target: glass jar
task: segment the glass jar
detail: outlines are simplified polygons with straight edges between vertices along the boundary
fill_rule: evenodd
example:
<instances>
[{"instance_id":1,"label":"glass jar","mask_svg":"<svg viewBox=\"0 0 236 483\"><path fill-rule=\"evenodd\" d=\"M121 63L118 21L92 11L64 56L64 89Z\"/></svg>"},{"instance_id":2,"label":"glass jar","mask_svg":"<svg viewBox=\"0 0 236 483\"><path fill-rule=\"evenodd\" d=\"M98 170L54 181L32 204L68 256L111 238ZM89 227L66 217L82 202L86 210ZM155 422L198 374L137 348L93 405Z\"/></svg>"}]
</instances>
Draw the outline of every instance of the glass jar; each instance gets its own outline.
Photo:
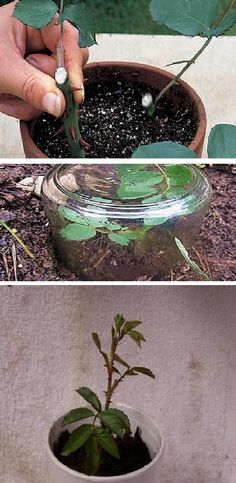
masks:
<instances>
[{"instance_id":1,"label":"glass jar","mask_svg":"<svg viewBox=\"0 0 236 483\"><path fill-rule=\"evenodd\" d=\"M161 280L170 279L170 271L181 258L175 243L175 237L179 238L187 249L192 246L199 232L204 217L208 210L212 192L208 181L203 172L193 165L153 164L69 164L53 167L44 179L42 191L44 205L56 244L58 255L65 264L78 276L79 280L106 281Z\"/></svg>"}]
</instances>

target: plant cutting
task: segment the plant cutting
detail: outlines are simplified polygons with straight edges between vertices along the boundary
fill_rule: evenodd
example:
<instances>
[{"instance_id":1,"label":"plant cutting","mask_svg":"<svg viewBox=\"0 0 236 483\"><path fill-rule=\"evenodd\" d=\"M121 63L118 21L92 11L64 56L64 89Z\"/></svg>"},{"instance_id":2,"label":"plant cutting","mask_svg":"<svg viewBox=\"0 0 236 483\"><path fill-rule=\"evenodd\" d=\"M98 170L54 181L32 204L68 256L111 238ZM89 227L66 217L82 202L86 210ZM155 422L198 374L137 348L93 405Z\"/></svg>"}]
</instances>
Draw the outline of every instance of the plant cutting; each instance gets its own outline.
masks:
<instances>
[{"instance_id":1,"label":"plant cutting","mask_svg":"<svg viewBox=\"0 0 236 483\"><path fill-rule=\"evenodd\" d=\"M119 165L65 165L50 171L43 184L43 200L45 209L50 222L59 257L80 277L91 280L136 280L145 275L154 276L158 279L165 277L181 257L175 243L175 237L179 239L187 249L191 247L199 231L203 219L208 209L211 197L211 189L205 175L194 166L181 165L139 164L126 164Z\"/></svg>"},{"instance_id":2,"label":"plant cutting","mask_svg":"<svg viewBox=\"0 0 236 483\"><path fill-rule=\"evenodd\" d=\"M120 356L120 345L127 340L131 340L141 349L145 339L139 329L141 321L128 321L121 315L117 314L114 318L114 324L111 330L111 338L110 349L105 353L98 333L92 333L92 339L102 358L106 370L107 380L104 404L94 391L88 387L81 387L76 391L83 399L87 405L72 410L58 422L53 426L49 438L49 467L51 482L56 483L78 481L118 481L128 480L140 482L142 477L149 483L156 481L155 476L155 467L163 451L163 436L155 422L153 428L143 426L145 418L129 408L127 414L124 407L113 403L114 394L122 382L141 374L155 379L155 375L149 368L137 366L129 363ZM133 420L134 413L137 419Z\"/></svg>"},{"instance_id":3,"label":"plant cutting","mask_svg":"<svg viewBox=\"0 0 236 483\"><path fill-rule=\"evenodd\" d=\"M76 87L69 84L63 56L63 25L66 20L71 23L80 31L80 46L89 46L96 42L94 17L86 0L70 0L64 1L43 0L31 2L27 0L19 0L14 11L14 16L27 25L40 28L51 21L56 22L61 30L61 37L58 47L58 68L55 76L58 85L64 93L67 105L64 117L56 122L46 114L40 117L29 129L25 123L21 126L26 155L32 157L82 157L86 156L96 158L131 157L133 151L140 145L169 140L188 146L194 151L201 154L206 125L205 111L201 101L191 88L180 80L185 73L209 45L213 37L224 34L235 22L236 10L234 0L202 0L196 4L195 0L178 0L173 7L173 1L151 0L150 9L152 17L158 24L170 27L182 35L201 36L207 39L198 52L189 60L177 60L173 64L186 64L176 77L158 69L136 64L116 63L101 63L88 66L85 70L87 81L85 103L83 107L74 105L72 92ZM67 137L66 144L63 132ZM78 109L80 122L78 123Z\"/></svg>"}]
</instances>

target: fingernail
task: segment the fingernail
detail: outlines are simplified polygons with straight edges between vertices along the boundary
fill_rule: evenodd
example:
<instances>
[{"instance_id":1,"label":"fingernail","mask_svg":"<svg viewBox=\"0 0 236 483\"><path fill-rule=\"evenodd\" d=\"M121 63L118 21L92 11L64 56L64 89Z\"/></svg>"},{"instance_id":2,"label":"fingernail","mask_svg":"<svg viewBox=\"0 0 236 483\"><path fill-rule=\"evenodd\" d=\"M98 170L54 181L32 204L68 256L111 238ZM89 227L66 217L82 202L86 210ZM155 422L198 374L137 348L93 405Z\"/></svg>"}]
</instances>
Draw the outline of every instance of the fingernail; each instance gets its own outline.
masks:
<instances>
[{"instance_id":1,"label":"fingernail","mask_svg":"<svg viewBox=\"0 0 236 483\"><path fill-rule=\"evenodd\" d=\"M62 108L61 104L61 100L59 96L58 96L54 93L47 93L43 98L42 104L44 109L44 110L58 118L61 114L61 108Z\"/></svg>"},{"instance_id":2,"label":"fingernail","mask_svg":"<svg viewBox=\"0 0 236 483\"><path fill-rule=\"evenodd\" d=\"M33 66L33 67L38 68L38 63L36 59L32 56L28 56L26 59L27 62Z\"/></svg>"}]
</instances>

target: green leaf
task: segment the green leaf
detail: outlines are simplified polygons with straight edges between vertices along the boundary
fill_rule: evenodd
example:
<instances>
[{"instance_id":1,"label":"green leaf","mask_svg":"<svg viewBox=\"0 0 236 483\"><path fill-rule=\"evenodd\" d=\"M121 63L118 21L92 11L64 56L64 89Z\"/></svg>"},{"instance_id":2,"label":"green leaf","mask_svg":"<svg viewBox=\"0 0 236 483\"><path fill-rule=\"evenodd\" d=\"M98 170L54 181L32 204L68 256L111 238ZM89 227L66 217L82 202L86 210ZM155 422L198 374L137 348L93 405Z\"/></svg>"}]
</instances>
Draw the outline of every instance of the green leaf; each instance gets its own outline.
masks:
<instances>
[{"instance_id":1,"label":"green leaf","mask_svg":"<svg viewBox=\"0 0 236 483\"><path fill-rule=\"evenodd\" d=\"M212 27L211 32L211 34L217 36L221 35L226 32L233 26L236 21L236 0L219 0L219 9L218 16Z\"/></svg>"},{"instance_id":2,"label":"green leaf","mask_svg":"<svg viewBox=\"0 0 236 483\"><path fill-rule=\"evenodd\" d=\"M170 165L166 167L166 173L169 179L172 186L176 186L181 187L191 182L192 180L192 174L190 169L186 166L182 165L176 165L178 164L174 165Z\"/></svg>"},{"instance_id":3,"label":"green leaf","mask_svg":"<svg viewBox=\"0 0 236 483\"><path fill-rule=\"evenodd\" d=\"M151 186L148 184L144 184L142 181L134 184L131 182L122 183L118 189L117 192L118 197L122 200L133 200L149 196L156 193L156 188L155 186Z\"/></svg>"},{"instance_id":4,"label":"green leaf","mask_svg":"<svg viewBox=\"0 0 236 483\"><path fill-rule=\"evenodd\" d=\"M208 142L208 158L227 158L236 159L236 126L228 124L219 124L214 127L211 131Z\"/></svg>"},{"instance_id":5,"label":"green leaf","mask_svg":"<svg viewBox=\"0 0 236 483\"><path fill-rule=\"evenodd\" d=\"M130 238L124 234L120 233L110 233L108 236L108 237L111 241L116 243L122 246L128 246L130 242Z\"/></svg>"},{"instance_id":6,"label":"green leaf","mask_svg":"<svg viewBox=\"0 0 236 483\"><path fill-rule=\"evenodd\" d=\"M125 334L129 332L131 330L137 327L143 323L139 321L127 321L124 326L122 330L123 333Z\"/></svg>"},{"instance_id":7,"label":"green leaf","mask_svg":"<svg viewBox=\"0 0 236 483\"><path fill-rule=\"evenodd\" d=\"M64 218L69 221L76 223L82 224L84 225L88 225L87 219L79 214L79 213L71 209L64 206L59 206L58 211L60 216Z\"/></svg>"},{"instance_id":8,"label":"green leaf","mask_svg":"<svg viewBox=\"0 0 236 483\"><path fill-rule=\"evenodd\" d=\"M79 224L71 223L73 224L69 224L60 231L60 235L65 239L69 241L79 241L86 240L92 238L96 236L96 229L92 227Z\"/></svg>"},{"instance_id":9,"label":"green leaf","mask_svg":"<svg viewBox=\"0 0 236 483\"><path fill-rule=\"evenodd\" d=\"M126 163L122 164L118 164L115 168L118 173L120 177L127 174L145 169L148 166L145 164L133 164Z\"/></svg>"},{"instance_id":10,"label":"green leaf","mask_svg":"<svg viewBox=\"0 0 236 483\"><path fill-rule=\"evenodd\" d=\"M58 10L58 6L54 1L50 0L20 0L16 5L13 14L13 16L22 22L23 24L39 29L49 24L55 15Z\"/></svg>"},{"instance_id":11,"label":"green leaf","mask_svg":"<svg viewBox=\"0 0 236 483\"><path fill-rule=\"evenodd\" d=\"M185 158L197 158L197 154L192 151L186 147L174 142L168 141L156 143L146 145L142 145L132 154L132 158L146 158L146 159L150 158L159 159L159 158L163 159L170 158L168 159Z\"/></svg>"},{"instance_id":12,"label":"green leaf","mask_svg":"<svg viewBox=\"0 0 236 483\"><path fill-rule=\"evenodd\" d=\"M66 20L72 23L79 31L79 46L82 48L89 47L96 43L96 28L94 15L92 10L87 3L82 0L75 3L77 4L72 4L65 6L64 10L62 14L59 18L60 23Z\"/></svg>"},{"instance_id":13,"label":"green leaf","mask_svg":"<svg viewBox=\"0 0 236 483\"><path fill-rule=\"evenodd\" d=\"M173 0L152 0L150 4L150 12L154 21L159 25L164 25L173 30L185 35L193 36L200 35L208 37L212 36L211 31L211 27L218 15L219 9L219 5L218 0Z\"/></svg>"},{"instance_id":14,"label":"green leaf","mask_svg":"<svg viewBox=\"0 0 236 483\"><path fill-rule=\"evenodd\" d=\"M175 242L177 247L184 259L189 265L191 268L200 278L201 279L205 281L211 281L211 280L201 269L194 261L192 261L187 250L183 244L179 239L175 237Z\"/></svg>"},{"instance_id":15,"label":"green leaf","mask_svg":"<svg viewBox=\"0 0 236 483\"><path fill-rule=\"evenodd\" d=\"M151 370L147 368L143 367L133 367L132 369L136 372L143 374L152 378L155 379L155 376Z\"/></svg>"},{"instance_id":16,"label":"green leaf","mask_svg":"<svg viewBox=\"0 0 236 483\"><path fill-rule=\"evenodd\" d=\"M163 194L159 194L159 195L152 196L141 201L142 204L150 204L157 203L161 201L163 201Z\"/></svg>"},{"instance_id":17,"label":"green leaf","mask_svg":"<svg viewBox=\"0 0 236 483\"><path fill-rule=\"evenodd\" d=\"M101 411L101 403L98 397L90 388L86 387L80 387L76 392L81 396L99 412Z\"/></svg>"},{"instance_id":18,"label":"green leaf","mask_svg":"<svg viewBox=\"0 0 236 483\"><path fill-rule=\"evenodd\" d=\"M114 318L117 331L119 332L121 328L125 322L125 318L121 315L120 314L116 314Z\"/></svg>"},{"instance_id":19,"label":"green leaf","mask_svg":"<svg viewBox=\"0 0 236 483\"><path fill-rule=\"evenodd\" d=\"M92 337L95 344L99 350L100 352L101 350L101 344L100 339L97 333L92 333Z\"/></svg>"},{"instance_id":20,"label":"green leaf","mask_svg":"<svg viewBox=\"0 0 236 483\"><path fill-rule=\"evenodd\" d=\"M129 365L129 364L124 361L118 354L115 354L114 356L114 360L122 365L127 368L131 367Z\"/></svg>"},{"instance_id":21,"label":"green leaf","mask_svg":"<svg viewBox=\"0 0 236 483\"><path fill-rule=\"evenodd\" d=\"M114 408L109 408L109 409L105 411L108 412L111 414L112 414L121 421L121 423L125 431L125 432L129 433L131 431L129 418L128 417L124 412L118 409Z\"/></svg>"},{"instance_id":22,"label":"green leaf","mask_svg":"<svg viewBox=\"0 0 236 483\"><path fill-rule=\"evenodd\" d=\"M95 415L91 410L85 407L80 407L82 408L75 409L69 412L65 417L63 421L63 426L67 425L80 420L91 417L94 417Z\"/></svg>"},{"instance_id":23,"label":"green leaf","mask_svg":"<svg viewBox=\"0 0 236 483\"><path fill-rule=\"evenodd\" d=\"M99 469L100 465L100 454L96 437L93 433L89 438L86 443L86 457L87 455L86 462L86 474L89 475L96 475Z\"/></svg>"},{"instance_id":24,"label":"green leaf","mask_svg":"<svg viewBox=\"0 0 236 483\"><path fill-rule=\"evenodd\" d=\"M113 433L120 437L121 438L123 438L124 434L124 428L122 423L119 417L112 412L112 410L108 409L103 411L99 414L99 418L105 426L107 428Z\"/></svg>"},{"instance_id":25,"label":"green leaf","mask_svg":"<svg viewBox=\"0 0 236 483\"><path fill-rule=\"evenodd\" d=\"M83 446L93 432L93 426L89 424L85 424L83 425L82 425L71 433L66 444L63 449L61 453L62 456L68 456L76 451Z\"/></svg>"},{"instance_id":26,"label":"green leaf","mask_svg":"<svg viewBox=\"0 0 236 483\"><path fill-rule=\"evenodd\" d=\"M105 228L109 230L110 231L114 231L121 230L122 228L122 226L118 224L114 223L109 223L109 222L105 224L104 227Z\"/></svg>"},{"instance_id":27,"label":"green leaf","mask_svg":"<svg viewBox=\"0 0 236 483\"><path fill-rule=\"evenodd\" d=\"M120 458L119 450L117 445L111 434L109 434L109 432L102 428L96 427L95 429L96 433L96 437L99 444L104 450L116 458Z\"/></svg>"},{"instance_id":28,"label":"green leaf","mask_svg":"<svg viewBox=\"0 0 236 483\"><path fill-rule=\"evenodd\" d=\"M163 217L161 218L145 218L144 221L144 225L147 226L156 226L164 224L168 219L169 218Z\"/></svg>"},{"instance_id":29,"label":"green leaf","mask_svg":"<svg viewBox=\"0 0 236 483\"><path fill-rule=\"evenodd\" d=\"M147 342L146 341L144 337L140 332L135 330L132 330L128 332L128 335L134 340L137 345L141 348L141 341Z\"/></svg>"},{"instance_id":30,"label":"green leaf","mask_svg":"<svg viewBox=\"0 0 236 483\"><path fill-rule=\"evenodd\" d=\"M168 199L175 199L184 195L186 195L186 189L181 187L174 187L170 189L165 193L165 197Z\"/></svg>"},{"instance_id":31,"label":"green leaf","mask_svg":"<svg viewBox=\"0 0 236 483\"><path fill-rule=\"evenodd\" d=\"M152 171L145 171L141 171L133 172L124 174L121 178L121 183L143 183L152 186L159 184L163 179L163 175L159 173Z\"/></svg>"}]
</instances>

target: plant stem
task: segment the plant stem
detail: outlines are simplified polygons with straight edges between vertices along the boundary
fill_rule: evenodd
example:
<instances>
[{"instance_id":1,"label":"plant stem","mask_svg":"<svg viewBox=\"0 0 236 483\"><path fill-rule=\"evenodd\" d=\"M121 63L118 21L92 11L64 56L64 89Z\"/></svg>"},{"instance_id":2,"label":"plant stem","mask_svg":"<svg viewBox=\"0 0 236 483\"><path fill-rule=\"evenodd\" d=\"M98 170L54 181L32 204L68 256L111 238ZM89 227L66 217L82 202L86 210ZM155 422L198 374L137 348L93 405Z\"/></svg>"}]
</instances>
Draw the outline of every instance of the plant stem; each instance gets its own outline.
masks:
<instances>
[{"instance_id":1,"label":"plant stem","mask_svg":"<svg viewBox=\"0 0 236 483\"><path fill-rule=\"evenodd\" d=\"M32 259L36 258L34 256L23 242L16 234L4 221L0 220L0 225L2 225L12 236L21 246L27 255Z\"/></svg>"},{"instance_id":2,"label":"plant stem","mask_svg":"<svg viewBox=\"0 0 236 483\"><path fill-rule=\"evenodd\" d=\"M111 398L114 391L113 386L113 368L114 358L118 344L120 340L119 335L118 337L114 336L112 338L112 342L109 360L109 365L107 365L107 369L108 377L106 394L105 409L108 409L111 402Z\"/></svg>"},{"instance_id":3,"label":"plant stem","mask_svg":"<svg viewBox=\"0 0 236 483\"><path fill-rule=\"evenodd\" d=\"M66 103L66 108L64 116L64 128L71 152L71 156L74 158L84 158L84 151L81 146L81 137L76 106L70 84L68 73L65 67L65 60L64 37L64 22L61 22L60 25L61 32L60 39L58 44L57 53L57 70L55 76L56 83L58 87L63 93L65 97ZM61 0L60 5L60 16L63 12L64 8L64 0Z\"/></svg>"},{"instance_id":4,"label":"plant stem","mask_svg":"<svg viewBox=\"0 0 236 483\"><path fill-rule=\"evenodd\" d=\"M210 43L212 39L210 37L204 44L198 52L188 61L187 62L185 67L176 75L174 79L173 79L168 83L166 87L164 87L155 100L154 103L155 109L156 107L158 102L163 96L163 95L167 93L171 87L175 85L181 78L186 71L191 67L191 65L195 63L198 58L208 46Z\"/></svg>"},{"instance_id":5,"label":"plant stem","mask_svg":"<svg viewBox=\"0 0 236 483\"><path fill-rule=\"evenodd\" d=\"M159 164L155 164L155 165L160 172L163 176L165 179L167 189L166 190L163 194L164 194L170 189L171 185L170 186L170 181L165 171Z\"/></svg>"}]
</instances>

